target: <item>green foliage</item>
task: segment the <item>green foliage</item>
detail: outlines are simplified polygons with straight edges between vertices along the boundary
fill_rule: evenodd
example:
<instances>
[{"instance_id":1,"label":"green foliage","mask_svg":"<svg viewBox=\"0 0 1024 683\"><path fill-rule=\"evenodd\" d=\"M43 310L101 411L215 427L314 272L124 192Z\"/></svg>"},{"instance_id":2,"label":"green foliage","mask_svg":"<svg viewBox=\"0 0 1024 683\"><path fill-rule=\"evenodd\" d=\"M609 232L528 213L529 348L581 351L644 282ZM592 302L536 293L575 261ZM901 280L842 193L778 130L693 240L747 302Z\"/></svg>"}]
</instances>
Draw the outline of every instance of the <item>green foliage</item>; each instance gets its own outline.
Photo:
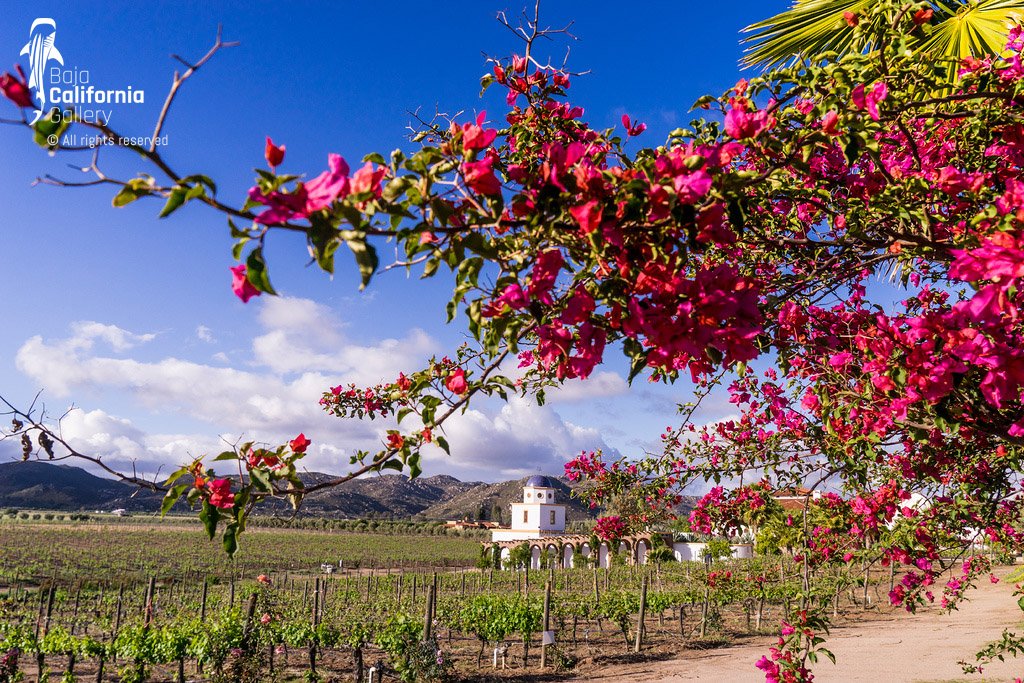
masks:
<instances>
[{"instance_id":1,"label":"green foliage","mask_svg":"<svg viewBox=\"0 0 1024 683\"><path fill-rule=\"evenodd\" d=\"M376 638L377 645L389 655L391 664L402 681L408 683L446 681L451 679L451 663L439 647L435 638L422 639L423 627L419 621L404 614L398 614L388 619L378 632Z\"/></svg>"},{"instance_id":2,"label":"green foliage","mask_svg":"<svg viewBox=\"0 0 1024 683\"><path fill-rule=\"evenodd\" d=\"M530 567L532 560L532 551L530 545L524 542L511 550L509 555L505 562L505 569L526 569Z\"/></svg>"},{"instance_id":3,"label":"green foliage","mask_svg":"<svg viewBox=\"0 0 1024 683\"><path fill-rule=\"evenodd\" d=\"M702 559L709 558L712 562L728 558L732 556L732 548L728 539L716 538L707 541L701 553Z\"/></svg>"}]
</instances>

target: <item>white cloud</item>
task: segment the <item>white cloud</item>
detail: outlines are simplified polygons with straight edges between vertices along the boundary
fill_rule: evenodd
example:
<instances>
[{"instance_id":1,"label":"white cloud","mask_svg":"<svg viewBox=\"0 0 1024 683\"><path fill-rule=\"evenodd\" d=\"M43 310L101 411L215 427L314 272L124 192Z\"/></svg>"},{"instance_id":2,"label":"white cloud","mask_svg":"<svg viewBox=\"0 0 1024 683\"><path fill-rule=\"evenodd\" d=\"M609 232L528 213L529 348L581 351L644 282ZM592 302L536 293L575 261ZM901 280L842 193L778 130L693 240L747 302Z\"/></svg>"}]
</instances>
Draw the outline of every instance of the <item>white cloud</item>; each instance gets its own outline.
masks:
<instances>
[{"instance_id":1,"label":"white cloud","mask_svg":"<svg viewBox=\"0 0 1024 683\"><path fill-rule=\"evenodd\" d=\"M201 341L208 343L215 343L215 339L210 328L204 325L198 325L195 332L197 338Z\"/></svg>"},{"instance_id":2,"label":"white cloud","mask_svg":"<svg viewBox=\"0 0 1024 683\"><path fill-rule=\"evenodd\" d=\"M546 394L549 402L556 403L562 403L582 401L619 396L629 393L629 386L626 380L616 372L608 371L601 371L593 374L585 380L569 380L560 386L547 390Z\"/></svg>"},{"instance_id":3,"label":"white cloud","mask_svg":"<svg viewBox=\"0 0 1024 683\"><path fill-rule=\"evenodd\" d=\"M67 437L84 451L99 454L118 466L149 472L177 466L201 454L218 452L239 438L278 444L304 431L314 442L302 464L311 471L346 472L351 454L361 449L376 450L393 421L340 420L323 412L318 404L323 391L332 385L351 382L364 386L394 379L401 370L417 369L439 346L425 331L412 330L401 339L384 339L368 345L349 342L343 322L330 308L305 299L271 298L260 308L259 321L264 330L252 340L252 354L241 368L226 355L217 354L218 365L173 357L143 361L106 352L93 342L101 340L119 355L154 337L98 323L74 323L67 339L46 340L36 335L24 343L16 355L17 368L52 394L90 402L88 409L70 412L62 426ZM607 447L598 430L564 421L551 406L540 407L521 398L492 411L475 409L454 417L444 425L453 451L450 458L438 450L427 455L427 474L443 472L470 479L502 479L539 471L560 474L563 463L580 451ZM616 395L623 380L613 373L600 373L590 382L557 390L558 400L567 401L594 395ZM198 426L185 428L187 433L158 433L137 427L143 419L148 425L170 414L187 417ZM126 400L150 411L149 416L130 408L119 417L97 407L115 402L123 406Z\"/></svg>"},{"instance_id":4,"label":"white cloud","mask_svg":"<svg viewBox=\"0 0 1024 683\"><path fill-rule=\"evenodd\" d=\"M563 464L582 451L601 449L614 456L617 452L609 448L597 429L579 426L565 420L550 406L539 406L527 399L514 397L493 416L478 410L470 410L444 425L444 433L450 444L452 453L450 458L439 450L430 452L426 460L437 467L461 472L464 478L494 480L518 477L538 472L559 475L563 472Z\"/></svg>"},{"instance_id":5,"label":"white cloud","mask_svg":"<svg viewBox=\"0 0 1024 683\"><path fill-rule=\"evenodd\" d=\"M73 336L66 341L72 348L81 349L92 349L95 340L105 341L115 352L123 352L131 349L140 344L151 341L157 336L153 334L134 334L116 326L89 321L72 323Z\"/></svg>"}]
</instances>

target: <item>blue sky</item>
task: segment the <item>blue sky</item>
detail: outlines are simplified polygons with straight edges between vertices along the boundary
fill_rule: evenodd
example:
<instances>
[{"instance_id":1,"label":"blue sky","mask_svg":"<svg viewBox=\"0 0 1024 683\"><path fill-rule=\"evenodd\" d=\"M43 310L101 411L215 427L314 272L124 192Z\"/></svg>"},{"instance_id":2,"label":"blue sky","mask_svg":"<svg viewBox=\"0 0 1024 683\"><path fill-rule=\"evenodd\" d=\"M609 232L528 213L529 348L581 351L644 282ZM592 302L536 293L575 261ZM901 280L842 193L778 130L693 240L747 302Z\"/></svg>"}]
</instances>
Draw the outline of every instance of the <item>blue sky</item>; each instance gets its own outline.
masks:
<instances>
[{"instance_id":1,"label":"blue sky","mask_svg":"<svg viewBox=\"0 0 1024 683\"><path fill-rule=\"evenodd\" d=\"M77 406L64 422L65 433L85 451L104 455L113 464L151 471L217 448L241 435L274 442L304 431L315 441L306 464L310 470L342 472L353 449L375 446L387 424L341 422L318 413L318 392L341 381L376 382L453 348L464 339L464 328L442 324L448 280L424 283L395 272L381 275L361 294L352 264L344 260L334 281L307 264L302 241L280 237L269 246L273 281L283 297L241 304L229 290L230 238L222 217L193 205L158 221L159 203L143 201L115 211L108 188L70 189L31 185L41 174L80 179L67 163L88 163L85 155L48 157L21 128L0 126L0 290L5 293L5 324L0 327L0 394L23 405L40 389L52 415ZM262 2L67 3L48 9L65 66L98 87L144 89L146 103L115 106L110 125L126 135L149 134L176 65L169 54L195 58L206 51L221 23L225 38L242 44L223 52L184 87L170 115L164 156L181 173L203 172L218 181L220 197L240 205L268 134L288 147L284 171L314 175L325 167L327 152L338 152L354 163L368 152L412 147L406 138L411 110L503 114L499 92L481 101L478 88L487 55L504 56L517 48L513 36L494 20L498 10L518 14L522 5L478 0L442 3ZM546 3L543 22L557 27L572 21L577 40L557 40L540 47L559 61L570 48L569 68L590 73L574 80L571 97L594 127L615 126L623 113L649 124L641 144L657 145L670 130L690 121L689 105L704 92L720 93L739 79L739 29L786 7L786 0L741 0L727 6L693 2ZM481 405L449 428L454 455L430 454L425 474L449 473L462 478L496 480L536 472L556 473L579 450L600 447L630 455L654 444L690 388L624 384L624 364L614 358L589 386L569 386L542 409L525 402ZM0 32L0 71L12 68L40 10L38 3L8 2ZM101 164L110 175L125 177L148 169L129 155L102 153ZM707 421L729 414L729 406L712 400L700 414ZM16 457L12 445L0 443L0 460ZM16 110L4 100L0 117L12 117Z\"/></svg>"}]
</instances>

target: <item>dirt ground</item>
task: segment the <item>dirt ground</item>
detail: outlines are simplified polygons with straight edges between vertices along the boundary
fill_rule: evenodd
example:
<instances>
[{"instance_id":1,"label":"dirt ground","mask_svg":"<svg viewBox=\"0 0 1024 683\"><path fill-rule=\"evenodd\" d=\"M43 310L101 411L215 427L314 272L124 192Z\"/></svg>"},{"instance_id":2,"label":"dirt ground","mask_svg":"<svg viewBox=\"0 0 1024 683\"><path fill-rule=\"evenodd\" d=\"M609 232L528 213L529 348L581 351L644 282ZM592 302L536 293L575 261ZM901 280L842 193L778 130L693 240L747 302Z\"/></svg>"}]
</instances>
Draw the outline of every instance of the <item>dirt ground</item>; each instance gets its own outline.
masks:
<instances>
[{"instance_id":1,"label":"dirt ground","mask_svg":"<svg viewBox=\"0 0 1024 683\"><path fill-rule=\"evenodd\" d=\"M814 669L815 683L913 683L1008 682L1024 674L1024 657L993 663L985 667L982 675L965 675L957 662L961 660L973 662L975 653L986 644L1000 638L1004 627L1023 631L1024 616L1012 595L1014 586L1005 581L993 584L984 578L977 591L972 591L970 601L961 605L959 611L949 615L932 608L914 615L895 613L833 629L826 645L836 655L837 665L823 659ZM774 640L757 638L737 646L705 652L683 652L679 658L614 665L588 671L585 677L570 680L649 682L703 681L719 683L763 683L765 677L753 666ZM1009 569L996 573L1005 578Z\"/></svg>"}]
</instances>

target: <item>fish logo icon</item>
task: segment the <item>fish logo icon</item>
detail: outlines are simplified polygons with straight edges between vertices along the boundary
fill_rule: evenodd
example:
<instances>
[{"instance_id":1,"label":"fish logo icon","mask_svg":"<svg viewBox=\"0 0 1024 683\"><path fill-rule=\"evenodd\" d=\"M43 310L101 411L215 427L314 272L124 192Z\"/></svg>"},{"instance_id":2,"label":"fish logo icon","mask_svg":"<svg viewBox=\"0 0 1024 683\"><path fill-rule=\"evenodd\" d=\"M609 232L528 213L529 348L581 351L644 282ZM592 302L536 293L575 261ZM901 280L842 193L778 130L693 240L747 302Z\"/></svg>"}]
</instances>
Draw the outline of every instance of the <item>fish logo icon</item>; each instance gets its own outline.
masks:
<instances>
[{"instance_id":1,"label":"fish logo icon","mask_svg":"<svg viewBox=\"0 0 1024 683\"><path fill-rule=\"evenodd\" d=\"M47 102L44 80L47 64L53 60L64 66L63 56L55 45L56 23L52 18L37 18L31 25L29 42L21 49L20 56L28 56L29 62L29 77L28 84L39 103L32 125L40 119Z\"/></svg>"}]
</instances>

